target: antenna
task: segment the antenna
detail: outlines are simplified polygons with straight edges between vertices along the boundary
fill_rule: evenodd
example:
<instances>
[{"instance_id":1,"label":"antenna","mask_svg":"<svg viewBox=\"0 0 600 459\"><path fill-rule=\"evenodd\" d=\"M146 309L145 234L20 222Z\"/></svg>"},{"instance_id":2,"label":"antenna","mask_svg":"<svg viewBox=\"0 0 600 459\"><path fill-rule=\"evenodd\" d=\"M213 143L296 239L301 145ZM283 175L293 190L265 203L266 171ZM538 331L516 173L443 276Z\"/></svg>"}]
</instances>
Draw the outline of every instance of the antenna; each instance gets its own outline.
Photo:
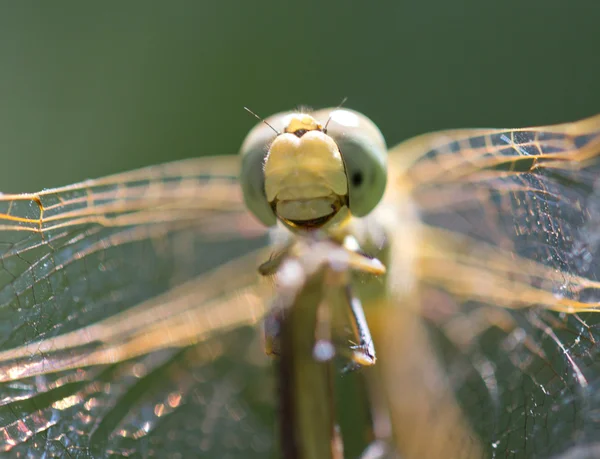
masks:
<instances>
[{"instance_id":1,"label":"antenna","mask_svg":"<svg viewBox=\"0 0 600 459\"><path fill-rule=\"evenodd\" d=\"M337 107L331 112L332 113L342 107L346 101L347 101L348 97L344 97L343 99ZM327 127L332 118L331 114L330 115L323 129L323 133L327 133Z\"/></svg>"},{"instance_id":2,"label":"antenna","mask_svg":"<svg viewBox=\"0 0 600 459\"><path fill-rule=\"evenodd\" d=\"M244 109L270 128L278 135L282 134L278 131L270 124L247 107L244 107Z\"/></svg>"}]
</instances>

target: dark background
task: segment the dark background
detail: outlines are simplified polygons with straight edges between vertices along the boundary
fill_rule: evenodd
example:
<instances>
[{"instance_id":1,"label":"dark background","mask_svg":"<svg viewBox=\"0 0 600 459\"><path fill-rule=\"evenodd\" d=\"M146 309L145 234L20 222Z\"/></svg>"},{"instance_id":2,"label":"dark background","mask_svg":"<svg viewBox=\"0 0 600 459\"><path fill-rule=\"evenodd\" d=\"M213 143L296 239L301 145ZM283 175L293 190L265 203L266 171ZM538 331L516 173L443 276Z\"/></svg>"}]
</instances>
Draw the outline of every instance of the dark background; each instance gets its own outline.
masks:
<instances>
[{"instance_id":1,"label":"dark background","mask_svg":"<svg viewBox=\"0 0 600 459\"><path fill-rule=\"evenodd\" d=\"M152 1L100 2L4 3L0 9L0 191L32 191L156 163L200 155L236 153L253 120L243 109L245 105L264 116L302 104L317 107L337 105L347 95L347 106L368 114L381 128L391 145L418 133L450 127L512 127L574 120L600 112L600 2L552 0L497 2L483 0L278 2L270 1L189 1L165 2Z\"/></svg>"}]
</instances>

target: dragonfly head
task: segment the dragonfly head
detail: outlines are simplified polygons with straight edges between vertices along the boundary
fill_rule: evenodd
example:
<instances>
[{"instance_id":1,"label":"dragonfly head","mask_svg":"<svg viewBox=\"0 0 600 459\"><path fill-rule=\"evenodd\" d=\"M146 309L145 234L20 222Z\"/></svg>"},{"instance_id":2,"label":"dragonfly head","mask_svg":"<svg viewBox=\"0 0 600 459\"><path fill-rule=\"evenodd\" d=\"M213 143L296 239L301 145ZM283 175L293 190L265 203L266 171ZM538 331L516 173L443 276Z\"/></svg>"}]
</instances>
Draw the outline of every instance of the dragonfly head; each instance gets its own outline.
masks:
<instances>
[{"instance_id":1,"label":"dragonfly head","mask_svg":"<svg viewBox=\"0 0 600 459\"><path fill-rule=\"evenodd\" d=\"M289 117L289 121L282 134L278 135L271 144L264 163L265 196L275 215L285 224L294 228L313 228L322 226L336 216L343 207L347 207L348 199L348 182L344 164L339 148L333 139L323 132L322 125L309 115L303 114L294 114Z\"/></svg>"},{"instance_id":2,"label":"dragonfly head","mask_svg":"<svg viewBox=\"0 0 600 459\"><path fill-rule=\"evenodd\" d=\"M332 227L346 221L350 215L363 216L373 209L382 196L386 181L385 159L386 147L380 132L370 120L351 110L329 109L310 114L302 113L284 113L270 117L251 131L242 147L242 167L241 182L247 207L265 224L271 226L278 220L290 228L304 230Z\"/></svg>"}]
</instances>

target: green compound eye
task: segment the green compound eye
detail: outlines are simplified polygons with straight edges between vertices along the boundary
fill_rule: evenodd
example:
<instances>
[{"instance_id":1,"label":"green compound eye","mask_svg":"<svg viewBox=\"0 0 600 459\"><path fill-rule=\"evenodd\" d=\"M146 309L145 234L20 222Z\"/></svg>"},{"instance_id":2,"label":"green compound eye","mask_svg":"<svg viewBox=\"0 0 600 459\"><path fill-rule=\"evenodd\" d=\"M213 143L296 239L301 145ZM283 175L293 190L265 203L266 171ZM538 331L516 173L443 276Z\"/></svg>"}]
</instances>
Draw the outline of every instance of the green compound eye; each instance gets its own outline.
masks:
<instances>
[{"instance_id":1,"label":"green compound eye","mask_svg":"<svg viewBox=\"0 0 600 459\"><path fill-rule=\"evenodd\" d=\"M327 123L326 132L337 144L341 152L346 168L349 188L349 209L354 216L362 217L368 214L377 206L385 191L387 180L387 148L382 134L375 124L365 116L355 111L347 109L323 109L312 114L324 127Z\"/></svg>"}]
</instances>

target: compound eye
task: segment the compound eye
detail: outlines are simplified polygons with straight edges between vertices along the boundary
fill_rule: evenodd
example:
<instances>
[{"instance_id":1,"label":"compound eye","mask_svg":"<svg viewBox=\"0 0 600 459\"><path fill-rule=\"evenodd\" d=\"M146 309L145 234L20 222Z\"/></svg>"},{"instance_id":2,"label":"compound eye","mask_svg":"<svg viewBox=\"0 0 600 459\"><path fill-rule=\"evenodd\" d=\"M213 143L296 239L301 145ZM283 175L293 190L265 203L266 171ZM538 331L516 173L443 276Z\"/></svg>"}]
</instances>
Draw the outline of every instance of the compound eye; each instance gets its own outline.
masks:
<instances>
[{"instance_id":1,"label":"compound eye","mask_svg":"<svg viewBox=\"0 0 600 459\"><path fill-rule=\"evenodd\" d=\"M266 198L265 191L264 162L270 146L278 133L262 122L254 127L247 135L241 147L242 164L239 178L246 206L252 213L256 217L266 226L275 226L277 219ZM292 112L283 112L264 119L277 131L282 133L289 122L289 117Z\"/></svg>"},{"instance_id":2,"label":"compound eye","mask_svg":"<svg viewBox=\"0 0 600 459\"><path fill-rule=\"evenodd\" d=\"M349 187L349 208L352 214L359 217L365 216L373 210L382 198L386 187L387 179L387 148L382 134L375 124L367 117L355 111L347 109L325 109L312 114L324 127L329 119L326 133L337 143L345 164Z\"/></svg>"}]
</instances>

